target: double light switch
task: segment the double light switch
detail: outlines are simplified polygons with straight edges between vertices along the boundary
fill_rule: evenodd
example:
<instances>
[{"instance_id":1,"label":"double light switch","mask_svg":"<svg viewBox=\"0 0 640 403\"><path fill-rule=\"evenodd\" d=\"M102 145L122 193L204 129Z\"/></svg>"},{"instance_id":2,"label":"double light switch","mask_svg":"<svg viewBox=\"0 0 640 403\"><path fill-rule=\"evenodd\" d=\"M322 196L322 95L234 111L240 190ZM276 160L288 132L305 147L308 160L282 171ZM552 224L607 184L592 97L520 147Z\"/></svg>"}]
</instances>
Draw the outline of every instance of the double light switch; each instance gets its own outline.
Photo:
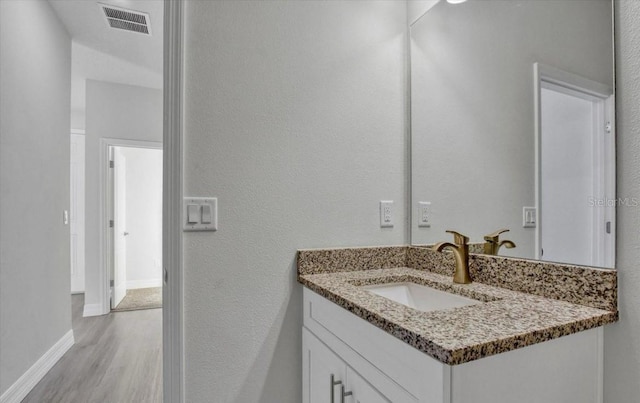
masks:
<instances>
[{"instance_id":1,"label":"double light switch","mask_svg":"<svg viewBox=\"0 0 640 403\"><path fill-rule=\"evenodd\" d=\"M184 199L184 210L183 229L186 231L217 231L217 198L188 197Z\"/></svg>"}]
</instances>

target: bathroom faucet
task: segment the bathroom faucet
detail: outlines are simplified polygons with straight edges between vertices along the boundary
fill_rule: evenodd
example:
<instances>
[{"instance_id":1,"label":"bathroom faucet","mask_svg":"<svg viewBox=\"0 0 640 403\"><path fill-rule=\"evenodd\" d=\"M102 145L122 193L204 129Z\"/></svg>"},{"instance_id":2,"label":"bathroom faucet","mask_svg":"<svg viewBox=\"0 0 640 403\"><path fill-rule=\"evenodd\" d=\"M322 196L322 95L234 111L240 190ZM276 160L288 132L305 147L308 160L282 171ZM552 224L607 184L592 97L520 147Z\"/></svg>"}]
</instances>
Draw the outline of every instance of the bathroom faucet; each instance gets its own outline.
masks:
<instances>
[{"instance_id":1,"label":"bathroom faucet","mask_svg":"<svg viewBox=\"0 0 640 403\"><path fill-rule=\"evenodd\" d=\"M488 235L484 236L485 241L484 246L484 253L491 255L498 255L498 252L501 246L505 246L507 248L515 248L516 246L513 242L509 240L505 240L501 241L499 239L500 234L504 233L509 231L509 229L502 229Z\"/></svg>"},{"instance_id":2,"label":"bathroom faucet","mask_svg":"<svg viewBox=\"0 0 640 403\"><path fill-rule=\"evenodd\" d=\"M467 284L472 282L469 272L468 255L468 244L469 238L455 231L448 230L445 232L453 234L454 238L454 243L446 242L441 242L433 246L433 251L442 252L446 247L452 250L455 260L455 269L453 279L454 283Z\"/></svg>"}]
</instances>

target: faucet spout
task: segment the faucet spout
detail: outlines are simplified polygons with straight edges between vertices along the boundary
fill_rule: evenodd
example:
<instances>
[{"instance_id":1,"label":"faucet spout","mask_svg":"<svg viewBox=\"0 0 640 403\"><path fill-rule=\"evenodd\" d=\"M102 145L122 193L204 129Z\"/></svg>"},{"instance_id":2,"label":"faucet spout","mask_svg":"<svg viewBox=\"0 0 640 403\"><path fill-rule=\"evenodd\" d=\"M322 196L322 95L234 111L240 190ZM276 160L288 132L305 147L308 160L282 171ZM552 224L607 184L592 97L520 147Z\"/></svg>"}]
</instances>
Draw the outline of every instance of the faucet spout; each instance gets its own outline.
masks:
<instances>
[{"instance_id":1,"label":"faucet spout","mask_svg":"<svg viewBox=\"0 0 640 403\"><path fill-rule=\"evenodd\" d=\"M504 240L500 241L499 238L500 234L510 231L507 229L502 229L490 234L485 236L484 253L492 255L498 255L500 247L504 246L507 248L514 248L516 247L515 243L509 240Z\"/></svg>"},{"instance_id":2,"label":"faucet spout","mask_svg":"<svg viewBox=\"0 0 640 403\"><path fill-rule=\"evenodd\" d=\"M453 234L454 234L455 243L447 242L441 242L434 245L432 249L440 253L445 249L449 249L452 251L455 261L455 269L453 279L454 283L467 284L472 282L469 272L468 255L468 242L469 238L461 234L454 231L446 231Z\"/></svg>"},{"instance_id":3,"label":"faucet spout","mask_svg":"<svg viewBox=\"0 0 640 403\"><path fill-rule=\"evenodd\" d=\"M516 247L515 243L510 240L504 240L500 242L498 246L498 249L503 246L504 246L509 249L514 248Z\"/></svg>"},{"instance_id":4,"label":"faucet spout","mask_svg":"<svg viewBox=\"0 0 640 403\"><path fill-rule=\"evenodd\" d=\"M437 251L438 252L442 252L445 248L449 248L453 249L457 248L457 245L450 242L441 242L439 243L438 243L433 246L433 250Z\"/></svg>"}]
</instances>

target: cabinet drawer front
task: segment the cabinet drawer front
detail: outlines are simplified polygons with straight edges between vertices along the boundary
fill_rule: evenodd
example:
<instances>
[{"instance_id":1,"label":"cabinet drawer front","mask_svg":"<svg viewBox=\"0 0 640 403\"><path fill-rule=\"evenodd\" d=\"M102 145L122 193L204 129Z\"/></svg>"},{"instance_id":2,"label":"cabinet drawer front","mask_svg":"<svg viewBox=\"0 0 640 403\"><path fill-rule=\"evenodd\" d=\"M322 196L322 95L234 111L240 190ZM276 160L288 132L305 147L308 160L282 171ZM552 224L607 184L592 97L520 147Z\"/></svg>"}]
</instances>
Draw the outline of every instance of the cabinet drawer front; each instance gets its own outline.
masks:
<instances>
[{"instance_id":1,"label":"cabinet drawer front","mask_svg":"<svg viewBox=\"0 0 640 403\"><path fill-rule=\"evenodd\" d=\"M451 367L443 364L412 347L310 290L304 288L304 325L324 341L361 375L376 386L371 379L372 375L361 370L354 361L362 362L364 366L369 365L386 378L387 382L399 386L420 402L445 402L449 399ZM348 352L336 351L334 344L326 341L331 339L336 339L345 344L352 353L351 360L347 359Z\"/></svg>"}]
</instances>

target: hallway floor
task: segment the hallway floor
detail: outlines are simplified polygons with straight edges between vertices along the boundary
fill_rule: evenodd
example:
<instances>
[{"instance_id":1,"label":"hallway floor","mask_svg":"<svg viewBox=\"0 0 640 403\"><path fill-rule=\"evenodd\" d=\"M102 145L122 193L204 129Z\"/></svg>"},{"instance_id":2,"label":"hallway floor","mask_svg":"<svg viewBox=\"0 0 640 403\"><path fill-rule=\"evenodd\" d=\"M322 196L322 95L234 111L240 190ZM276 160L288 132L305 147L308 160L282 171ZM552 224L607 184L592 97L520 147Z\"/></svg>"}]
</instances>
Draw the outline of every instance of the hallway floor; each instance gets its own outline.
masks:
<instances>
[{"instance_id":1,"label":"hallway floor","mask_svg":"<svg viewBox=\"0 0 640 403\"><path fill-rule=\"evenodd\" d=\"M162 309L152 309L123 312L113 312L108 315L82 318L84 295L72 295L72 324L76 343L26 397L22 402L45 403L51 402L80 403L119 403L138 402L153 403L162 401Z\"/></svg>"},{"instance_id":2,"label":"hallway floor","mask_svg":"<svg viewBox=\"0 0 640 403\"><path fill-rule=\"evenodd\" d=\"M162 287L153 287L149 288L127 289L125 297L122 300L112 311L118 312L145 309L156 309L162 307Z\"/></svg>"}]
</instances>

